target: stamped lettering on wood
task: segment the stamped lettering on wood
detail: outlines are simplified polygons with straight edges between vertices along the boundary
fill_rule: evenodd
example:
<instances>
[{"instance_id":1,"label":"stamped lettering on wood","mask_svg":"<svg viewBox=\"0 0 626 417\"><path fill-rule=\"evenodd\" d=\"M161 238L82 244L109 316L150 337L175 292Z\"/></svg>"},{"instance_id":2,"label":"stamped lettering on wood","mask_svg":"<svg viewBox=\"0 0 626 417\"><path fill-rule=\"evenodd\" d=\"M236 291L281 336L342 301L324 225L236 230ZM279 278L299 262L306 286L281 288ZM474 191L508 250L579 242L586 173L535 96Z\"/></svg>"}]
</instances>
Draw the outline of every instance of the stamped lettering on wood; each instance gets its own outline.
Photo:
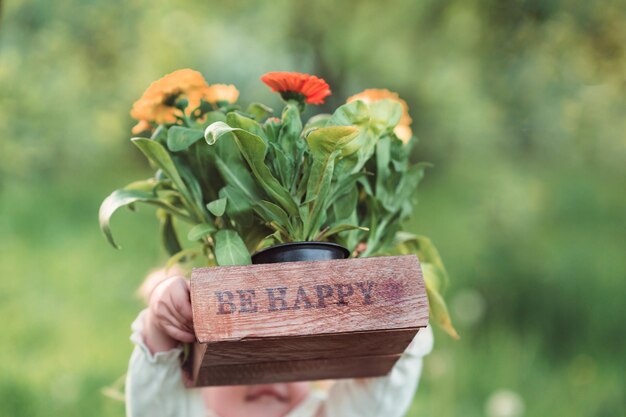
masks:
<instances>
[{"instance_id":1,"label":"stamped lettering on wood","mask_svg":"<svg viewBox=\"0 0 626 417\"><path fill-rule=\"evenodd\" d=\"M321 308L326 308L330 305L346 306L352 303L359 303L365 305L372 304L372 291L375 283L371 281L361 282L336 284L332 286L327 284L319 284L309 288L301 285L296 288L283 287L265 288L257 298L257 291L253 289L237 289L234 294L231 290L215 291L218 307L216 314L259 313L259 303L269 312L291 310Z\"/></svg>"},{"instance_id":2,"label":"stamped lettering on wood","mask_svg":"<svg viewBox=\"0 0 626 417\"><path fill-rule=\"evenodd\" d=\"M266 337L305 336L336 333L418 328L426 326L428 318L427 300L418 260L413 255L325 261L286 263L194 269L191 284L195 329L199 342L206 343Z\"/></svg>"}]
</instances>

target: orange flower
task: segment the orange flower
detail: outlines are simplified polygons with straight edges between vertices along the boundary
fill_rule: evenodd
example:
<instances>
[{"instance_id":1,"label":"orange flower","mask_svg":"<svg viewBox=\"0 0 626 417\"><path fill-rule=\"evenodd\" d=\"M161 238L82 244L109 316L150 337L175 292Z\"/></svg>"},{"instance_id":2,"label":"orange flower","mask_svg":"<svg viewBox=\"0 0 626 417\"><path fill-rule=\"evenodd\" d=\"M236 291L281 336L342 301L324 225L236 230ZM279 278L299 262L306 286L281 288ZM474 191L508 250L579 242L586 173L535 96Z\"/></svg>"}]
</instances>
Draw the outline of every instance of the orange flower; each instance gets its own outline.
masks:
<instances>
[{"instance_id":1,"label":"orange flower","mask_svg":"<svg viewBox=\"0 0 626 417\"><path fill-rule=\"evenodd\" d=\"M152 126L148 121L144 120L140 120L131 130L132 134L138 134L144 132L144 131L148 131L152 129Z\"/></svg>"},{"instance_id":2,"label":"orange flower","mask_svg":"<svg viewBox=\"0 0 626 417\"><path fill-rule=\"evenodd\" d=\"M238 100L239 92L235 86L231 84L230 85L222 84L214 84L205 89L205 100L210 103L226 102L230 104L234 103Z\"/></svg>"},{"instance_id":3,"label":"orange flower","mask_svg":"<svg viewBox=\"0 0 626 417\"><path fill-rule=\"evenodd\" d=\"M133 118L141 122L154 122L158 124L165 123L175 123L177 119L176 116L182 114L180 110L174 106L179 97L188 99L188 108L193 109L199 106L202 98L204 98L208 85L203 77L199 72L189 69L182 69L173 72L152 83L144 93L140 99L135 102L130 113Z\"/></svg>"},{"instance_id":4,"label":"orange flower","mask_svg":"<svg viewBox=\"0 0 626 417\"><path fill-rule=\"evenodd\" d=\"M397 93L384 89L367 89L362 92L352 96L347 99L347 102L351 102L356 100L360 100L366 103L370 103L384 99L388 99L400 103L403 109L403 113L398 124L394 129L394 132L399 139L405 144L409 142L412 136L411 124L412 120L408 112L408 106L405 100L401 99Z\"/></svg>"},{"instance_id":5,"label":"orange flower","mask_svg":"<svg viewBox=\"0 0 626 417\"><path fill-rule=\"evenodd\" d=\"M323 79L307 74L292 72L271 72L262 76L261 80L275 92L279 92L284 100L295 99L302 102L303 101L310 104L323 104L325 98L331 94L329 86Z\"/></svg>"}]
</instances>

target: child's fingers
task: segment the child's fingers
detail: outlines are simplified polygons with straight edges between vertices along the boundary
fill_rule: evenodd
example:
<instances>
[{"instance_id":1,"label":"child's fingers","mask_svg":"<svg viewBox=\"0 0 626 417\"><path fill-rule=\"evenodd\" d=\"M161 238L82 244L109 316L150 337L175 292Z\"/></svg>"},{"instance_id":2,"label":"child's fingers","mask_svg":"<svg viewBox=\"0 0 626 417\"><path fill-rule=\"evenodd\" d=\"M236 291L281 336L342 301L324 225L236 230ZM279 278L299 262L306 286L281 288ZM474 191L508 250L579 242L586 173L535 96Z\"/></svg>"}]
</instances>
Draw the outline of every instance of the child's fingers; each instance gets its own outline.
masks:
<instances>
[{"instance_id":1,"label":"child's fingers","mask_svg":"<svg viewBox=\"0 0 626 417\"><path fill-rule=\"evenodd\" d=\"M169 303L164 303L162 308L159 312L158 318L162 328L165 330L166 328L171 329L176 329L180 332L185 333L191 335L192 341L195 341L195 334L192 327L184 321L181 321L176 315L173 309ZM175 337L174 335L166 331L171 337ZM186 340L178 339L177 340L184 341Z\"/></svg>"},{"instance_id":2,"label":"child's fingers","mask_svg":"<svg viewBox=\"0 0 626 417\"><path fill-rule=\"evenodd\" d=\"M191 325L193 320L192 307L191 309L190 293L186 281L181 281L180 283L181 287L177 288L177 291L170 293L170 300L173 312L180 317L181 321L189 323Z\"/></svg>"},{"instance_id":3,"label":"child's fingers","mask_svg":"<svg viewBox=\"0 0 626 417\"><path fill-rule=\"evenodd\" d=\"M183 330L169 323L164 323L163 326L164 331L172 338L181 342L188 343L192 343L196 341L195 334Z\"/></svg>"},{"instance_id":4,"label":"child's fingers","mask_svg":"<svg viewBox=\"0 0 626 417\"><path fill-rule=\"evenodd\" d=\"M179 328L185 328L184 324L175 315L167 302L159 302L154 312L156 318L160 326L162 327L166 324Z\"/></svg>"},{"instance_id":5,"label":"child's fingers","mask_svg":"<svg viewBox=\"0 0 626 417\"><path fill-rule=\"evenodd\" d=\"M195 341L195 334L193 330L193 324L189 290L187 282L182 278L173 277L160 284L153 293L151 304L151 309L157 322L159 327L169 336L181 342L191 342Z\"/></svg>"},{"instance_id":6,"label":"child's fingers","mask_svg":"<svg viewBox=\"0 0 626 417\"><path fill-rule=\"evenodd\" d=\"M175 303L167 303L167 307L169 315L173 318L174 324L183 329L190 332L193 332L193 327L192 320L185 317L181 312L176 306Z\"/></svg>"}]
</instances>

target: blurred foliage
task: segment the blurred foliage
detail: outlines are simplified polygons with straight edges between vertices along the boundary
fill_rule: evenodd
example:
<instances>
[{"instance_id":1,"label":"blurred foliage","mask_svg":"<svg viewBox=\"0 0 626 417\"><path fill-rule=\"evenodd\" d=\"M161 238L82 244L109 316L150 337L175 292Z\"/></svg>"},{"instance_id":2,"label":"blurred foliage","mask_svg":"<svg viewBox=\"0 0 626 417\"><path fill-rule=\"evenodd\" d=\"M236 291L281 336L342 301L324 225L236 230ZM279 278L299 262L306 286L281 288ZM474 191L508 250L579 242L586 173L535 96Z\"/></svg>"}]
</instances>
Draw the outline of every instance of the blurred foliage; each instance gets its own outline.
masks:
<instances>
[{"instance_id":1,"label":"blurred foliage","mask_svg":"<svg viewBox=\"0 0 626 417\"><path fill-rule=\"evenodd\" d=\"M151 81L177 68L192 67L204 73L209 82L233 83L261 102L278 102L256 77L270 70L309 71L325 78L333 90L329 109L365 87L385 87L399 92L409 103L419 144L414 159L435 162L420 188L420 204L407 230L430 236L439 248L451 275L450 308L463 339L457 342L438 336L436 350L426 361L424 377L410 415L494 416L494 394L505 388L520 395L525 416L616 416L625 414L624 315L626 168L626 8L622 1L460 1L308 2L280 0L255 2L179 1L21 1L3 2L0 26L0 242L0 315L3 319L0 355L0 416L122 416L124 406L99 392L123 373L131 350L128 327L141 305L132 294L149 268L164 262L150 209L122 215L114 222L124 251L110 250L97 227L96 212L103 195L134 177L150 175L142 156L126 140L132 123L127 111ZM152 232L154 244L144 245Z\"/></svg>"}]
</instances>

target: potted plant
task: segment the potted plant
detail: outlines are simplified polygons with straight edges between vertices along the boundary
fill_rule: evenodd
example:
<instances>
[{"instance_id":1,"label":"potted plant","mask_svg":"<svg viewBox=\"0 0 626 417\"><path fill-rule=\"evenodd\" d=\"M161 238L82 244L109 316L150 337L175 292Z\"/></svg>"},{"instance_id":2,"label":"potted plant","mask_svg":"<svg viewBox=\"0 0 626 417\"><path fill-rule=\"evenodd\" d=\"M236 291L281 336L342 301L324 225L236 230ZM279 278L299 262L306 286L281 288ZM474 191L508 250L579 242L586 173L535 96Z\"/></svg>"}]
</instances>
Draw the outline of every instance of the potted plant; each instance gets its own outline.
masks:
<instances>
[{"instance_id":1,"label":"potted plant","mask_svg":"<svg viewBox=\"0 0 626 417\"><path fill-rule=\"evenodd\" d=\"M131 139L153 165L156 173L150 178L134 182L114 192L105 199L100 209L100 225L109 242L116 247L109 225L110 217L118 208L143 203L157 207L163 245L171 257L169 265L201 258L207 265L243 265L251 263L280 262L416 253L422 263L432 318L450 334L456 336L441 294L447 282L447 274L436 249L427 238L402 232L402 224L413 211L413 195L427 165L409 161L410 149L414 145L407 105L398 95L387 90L370 89L351 97L331 114L318 114L303 122L302 116L305 106L321 104L331 92L327 83L318 77L299 73L275 72L264 75L261 80L282 96L285 105L277 114L265 104L252 103L245 107L238 104L239 91L233 85L207 84L200 73L184 68L153 83L133 106L131 114L138 122L132 132L138 136ZM181 223L188 224L187 240L192 245L180 243Z\"/></svg>"}]
</instances>

